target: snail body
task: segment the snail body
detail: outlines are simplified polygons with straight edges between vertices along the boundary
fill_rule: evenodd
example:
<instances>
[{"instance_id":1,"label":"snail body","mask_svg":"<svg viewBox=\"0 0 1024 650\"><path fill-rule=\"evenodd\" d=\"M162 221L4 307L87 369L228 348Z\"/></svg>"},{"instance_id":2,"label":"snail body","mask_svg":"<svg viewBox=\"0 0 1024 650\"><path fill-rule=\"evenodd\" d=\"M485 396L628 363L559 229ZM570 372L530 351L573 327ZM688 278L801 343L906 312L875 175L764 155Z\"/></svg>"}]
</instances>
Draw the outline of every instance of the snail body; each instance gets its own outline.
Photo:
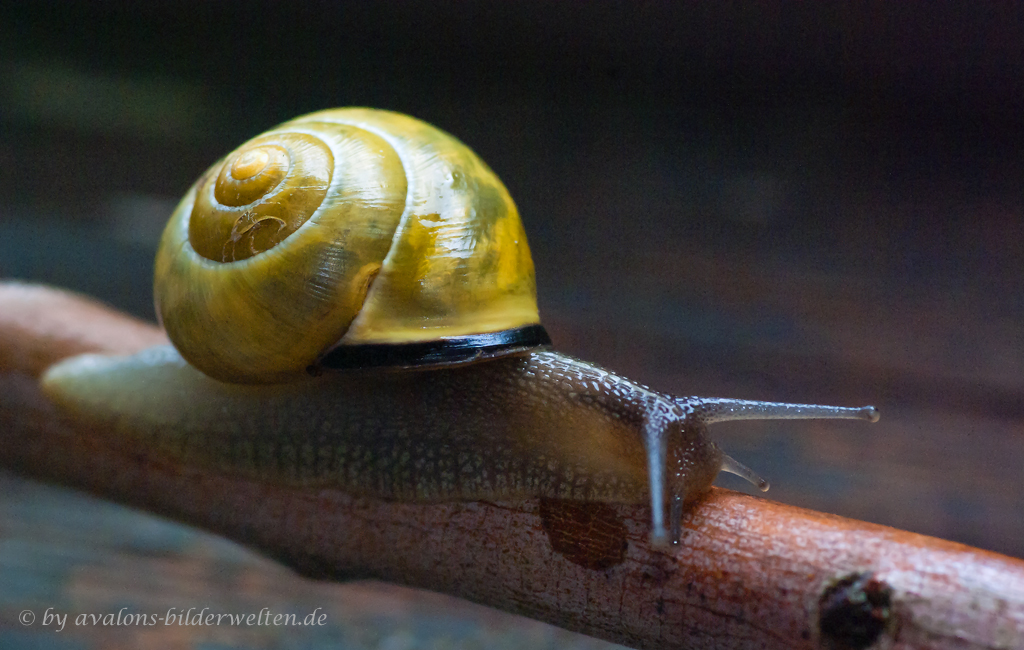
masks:
<instances>
[{"instance_id":1,"label":"snail body","mask_svg":"<svg viewBox=\"0 0 1024 650\"><path fill-rule=\"evenodd\" d=\"M450 136L413 118L371 109L337 109L298 118L252 140L204 173L171 217L157 256L156 307L173 343L125 358L83 356L56 365L43 378L44 389L59 406L109 432L129 449L168 461L276 484L334 488L358 495L418 502L542 497L652 505L652 541L670 542L665 515L677 531L681 509L703 496L720 470L735 472L767 490L767 483L721 451L706 433L706 424L722 420L819 417L877 419L876 410L672 396L655 391L596 366L553 351L537 315L533 266L516 208L496 176L469 149Z\"/></svg>"},{"instance_id":2,"label":"snail body","mask_svg":"<svg viewBox=\"0 0 1024 650\"><path fill-rule=\"evenodd\" d=\"M506 499L528 494L579 500L642 502L648 492L645 449L633 432L644 420L667 416L682 425L695 406L680 405L589 364L550 351L509 357L464 367L417 372L361 372L327 376L279 385L241 385L216 382L187 365L169 345L128 358L84 357L52 374L47 381L76 386L77 403L69 406L82 413L131 413L129 420L109 418L107 428L132 447L157 450L163 457L280 484L336 487L353 494L411 501ZM676 491L697 496L709 485L722 461L716 445L699 441L703 434L692 425L670 433L672 453L688 457L680 463L694 467ZM116 392L123 396L115 409L103 401ZM270 427L263 420L272 413L276 419ZM671 413L655 415L656 410L667 407ZM133 384L146 390L127 390Z\"/></svg>"}]
</instances>

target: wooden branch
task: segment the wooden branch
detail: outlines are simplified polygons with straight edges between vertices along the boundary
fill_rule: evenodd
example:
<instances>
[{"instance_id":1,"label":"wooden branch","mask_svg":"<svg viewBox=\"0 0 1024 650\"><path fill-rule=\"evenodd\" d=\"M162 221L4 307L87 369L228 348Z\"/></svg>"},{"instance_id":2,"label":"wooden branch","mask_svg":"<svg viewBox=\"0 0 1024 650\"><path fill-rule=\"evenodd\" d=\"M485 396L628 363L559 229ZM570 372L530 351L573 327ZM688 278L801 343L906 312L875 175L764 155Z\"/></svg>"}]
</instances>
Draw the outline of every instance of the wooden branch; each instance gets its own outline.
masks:
<instances>
[{"instance_id":1,"label":"wooden branch","mask_svg":"<svg viewBox=\"0 0 1024 650\"><path fill-rule=\"evenodd\" d=\"M535 500L515 504L482 502L414 505L351 497L330 489L285 489L169 464L114 448L99 430L91 430L62 416L38 391L35 380L50 363L83 351L126 353L166 340L155 328L78 297L54 289L0 283L0 465L36 479L74 487L217 532L259 550L312 577L333 579L369 577L440 591L617 642L643 648L1024 648L1024 561L941 540L791 507L717 488L685 518L682 545L668 555L647 546L648 508Z\"/></svg>"}]
</instances>

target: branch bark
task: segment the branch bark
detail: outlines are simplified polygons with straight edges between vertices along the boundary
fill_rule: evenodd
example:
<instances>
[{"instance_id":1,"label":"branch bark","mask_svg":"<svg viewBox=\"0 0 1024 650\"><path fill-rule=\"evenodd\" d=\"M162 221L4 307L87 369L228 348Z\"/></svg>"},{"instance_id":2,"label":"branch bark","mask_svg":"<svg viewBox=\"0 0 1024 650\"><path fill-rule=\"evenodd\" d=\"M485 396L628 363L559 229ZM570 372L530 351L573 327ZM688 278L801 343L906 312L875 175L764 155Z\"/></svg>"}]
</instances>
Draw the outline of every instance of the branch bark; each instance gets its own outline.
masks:
<instances>
[{"instance_id":1,"label":"branch bark","mask_svg":"<svg viewBox=\"0 0 1024 650\"><path fill-rule=\"evenodd\" d=\"M368 577L439 591L638 648L1024 648L1024 561L898 530L800 509L717 488L685 517L682 544L672 553L657 552L647 545L648 508L535 500L518 503L481 502L415 505L352 497L336 491L287 489L183 467L112 447L103 435L63 416L38 391L35 380L51 363L80 352L129 353L167 340L158 329L71 294L49 288L9 283L0 285L0 465L32 478L79 489L207 529L264 552L308 576L329 579Z\"/></svg>"}]
</instances>

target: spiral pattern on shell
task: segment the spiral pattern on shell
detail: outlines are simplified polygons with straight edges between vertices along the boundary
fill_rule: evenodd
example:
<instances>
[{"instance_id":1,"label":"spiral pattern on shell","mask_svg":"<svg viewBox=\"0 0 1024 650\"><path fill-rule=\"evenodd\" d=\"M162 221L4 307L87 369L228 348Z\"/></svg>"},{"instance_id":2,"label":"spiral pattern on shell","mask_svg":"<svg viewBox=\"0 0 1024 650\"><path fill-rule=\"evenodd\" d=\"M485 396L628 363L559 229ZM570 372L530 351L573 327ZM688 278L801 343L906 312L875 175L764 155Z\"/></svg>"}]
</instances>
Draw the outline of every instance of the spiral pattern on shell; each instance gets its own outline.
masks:
<instances>
[{"instance_id":1,"label":"spiral pattern on shell","mask_svg":"<svg viewBox=\"0 0 1024 650\"><path fill-rule=\"evenodd\" d=\"M499 179L468 147L439 129L404 115L369 109L334 109L296 118L249 141L210 168L195 184L173 214L163 236L156 260L155 292L158 315L183 357L208 375L231 382L276 382L296 378L332 345L396 344L504 330L538 322L533 265L516 207Z\"/></svg>"}]
</instances>

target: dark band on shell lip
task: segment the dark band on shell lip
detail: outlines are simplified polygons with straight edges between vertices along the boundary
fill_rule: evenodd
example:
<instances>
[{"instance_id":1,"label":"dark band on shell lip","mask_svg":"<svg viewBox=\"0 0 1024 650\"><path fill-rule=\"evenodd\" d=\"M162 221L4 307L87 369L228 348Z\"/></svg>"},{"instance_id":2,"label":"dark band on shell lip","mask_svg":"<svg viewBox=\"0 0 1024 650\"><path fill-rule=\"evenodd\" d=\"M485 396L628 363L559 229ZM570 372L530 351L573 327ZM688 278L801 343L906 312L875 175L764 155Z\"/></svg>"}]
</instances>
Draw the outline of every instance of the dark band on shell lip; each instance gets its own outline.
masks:
<instances>
[{"instance_id":1,"label":"dark band on shell lip","mask_svg":"<svg viewBox=\"0 0 1024 650\"><path fill-rule=\"evenodd\" d=\"M517 355L551 345L551 340L543 326L536 324L497 332L442 338L432 341L391 344L337 345L324 353L310 370L315 374L321 370L343 370L373 368L429 368L472 363L497 357Z\"/></svg>"}]
</instances>

